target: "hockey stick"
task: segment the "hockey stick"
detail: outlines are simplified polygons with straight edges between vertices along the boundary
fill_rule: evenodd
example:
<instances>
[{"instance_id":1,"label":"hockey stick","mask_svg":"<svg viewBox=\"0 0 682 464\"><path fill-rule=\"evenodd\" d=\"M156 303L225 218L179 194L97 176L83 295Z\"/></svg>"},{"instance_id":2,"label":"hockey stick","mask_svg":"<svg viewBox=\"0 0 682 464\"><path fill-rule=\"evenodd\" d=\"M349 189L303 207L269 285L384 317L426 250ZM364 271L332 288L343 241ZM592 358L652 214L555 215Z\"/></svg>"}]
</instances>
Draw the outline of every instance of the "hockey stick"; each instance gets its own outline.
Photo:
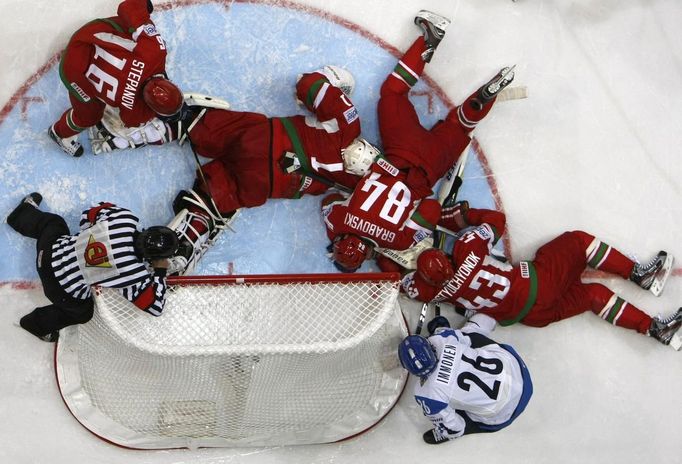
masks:
<instances>
[{"instance_id":1,"label":"hockey stick","mask_svg":"<svg viewBox=\"0 0 682 464\"><path fill-rule=\"evenodd\" d=\"M459 158L457 162L449 172L440 187L438 194L438 200L442 207L452 207L456 202L457 195L463 182L463 173L469 154L469 149L468 145L464 152ZM434 232L434 247L441 249L445 246L445 235L437 229Z\"/></svg>"},{"instance_id":2,"label":"hockey stick","mask_svg":"<svg viewBox=\"0 0 682 464\"><path fill-rule=\"evenodd\" d=\"M426 315L426 313L430 304L431 303L423 303L418 322L415 331L415 335L420 335L420 334L422 330Z\"/></svg>"}]
</instances>

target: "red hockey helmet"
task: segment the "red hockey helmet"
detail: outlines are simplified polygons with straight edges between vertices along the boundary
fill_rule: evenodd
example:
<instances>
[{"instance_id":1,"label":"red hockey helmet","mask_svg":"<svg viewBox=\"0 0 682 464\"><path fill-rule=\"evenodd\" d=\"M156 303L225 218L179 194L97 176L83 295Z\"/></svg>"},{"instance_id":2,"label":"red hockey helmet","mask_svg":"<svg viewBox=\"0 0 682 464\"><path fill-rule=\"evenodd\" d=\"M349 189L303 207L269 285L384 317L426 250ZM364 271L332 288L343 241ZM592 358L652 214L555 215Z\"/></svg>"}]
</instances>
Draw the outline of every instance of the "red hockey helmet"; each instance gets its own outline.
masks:
<instances>
[{"instance_id":1,"label":"red hockey helmet","mask_svg":"<svg viewBox=\"0 0 682 464\"><path fill-rule=\"evenodd\" d=\"M350 234L336 238L333 243L333 257L335 266L340 270L344 272L355 272L369 256L371 251L371 247L356 235Z\"/></svg>"},{"instance_id":2,"label":"red hockey helmet","mask_svg":"<svg viewBox=\"0 0 682 464\"><path fill-rule=\"evenodd\" d=\"M183 102L183 94L177 86L169 80L157 75L148 80L145 84L143 90L143 98L146 104L156 113L161 116L166 117L174 116L181 110Z\"/></svg>"},{"instance_id":3,"label":"red hockey helmet","mask_svg":"<svg viewBox=\"0 0 682 464\"><path fill-rule=\"evenodd\" d=\"M439 287L443 285L455 275L449 259L445 253L439 249L433 248L429 248L421 253L417 259L417 271L421 278L428 284L432 286Z\"/></svg>"}]
</instances>

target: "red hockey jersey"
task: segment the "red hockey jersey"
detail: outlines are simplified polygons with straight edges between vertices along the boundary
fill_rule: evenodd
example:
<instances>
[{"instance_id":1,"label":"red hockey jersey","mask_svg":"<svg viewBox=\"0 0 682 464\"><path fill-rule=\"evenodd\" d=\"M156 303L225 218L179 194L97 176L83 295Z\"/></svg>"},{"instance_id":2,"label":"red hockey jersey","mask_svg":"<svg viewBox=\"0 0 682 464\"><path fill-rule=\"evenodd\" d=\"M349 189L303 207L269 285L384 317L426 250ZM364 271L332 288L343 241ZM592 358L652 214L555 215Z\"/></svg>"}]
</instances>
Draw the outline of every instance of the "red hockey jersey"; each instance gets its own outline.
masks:
<instances>
[{"instance_id":1,"label":"red hockey jersey","mask_svg":"<svg viewBox=\"0 0 682 464\"><path fill-rule=\"evenodd\" d=\"M354 234L369 240L377 246L398 250L404 250L431 234L440 216L440 206L437 201L432 199L414 200L412 192L404 182L404 175L395 169L394 175L371 171L357 186L350 197L343 201L333 202L323 207L323 214L329 238L333 241L334 237L345 234ZM384 159L379 162L387 164ZM390 170L390 164L386 168Z\"/></svg>"},{"instance_id":2,"label":"red hockey jersey","mask_svg":"<svg viewBox=\"0 0 682 464\"><path fill-rule=\"evenodd\" d=\"M426 302L440 302L444 301L463 308L477 311L492 317L502 325L509 325L519 321L530 311L537 294L537 277L532 262L522 261L516 267L490 256L491 249L504 229L505 219L503 214L495 211L470 209L467 215L470 224L478 226L467 232L455 242L452 253L454 277L439 289L426 283L417 272L411 272L403 278L402 286L408 296Z\"/></svg>"},{"instance_id":3,"label":"red hockey jersey","mask_svg":"<svg viewBox=\"0 0 682 464\"><path fill-rule=\"evenodd\" d=\"M145 81L153 75L165 73L166 46L146 11L146 2L122 2L119 12L124 11L131 13L130 18L114 17L94 20L85 25L73 35L62 58L60 66L60 76L64 84L77 99L84 102L96 99L120 110L120 118L127 127L135 127L145 123L156 115L143 101L141 89ZM131 19L138 24L130 24Z\"/></svg>"}]
</instances>

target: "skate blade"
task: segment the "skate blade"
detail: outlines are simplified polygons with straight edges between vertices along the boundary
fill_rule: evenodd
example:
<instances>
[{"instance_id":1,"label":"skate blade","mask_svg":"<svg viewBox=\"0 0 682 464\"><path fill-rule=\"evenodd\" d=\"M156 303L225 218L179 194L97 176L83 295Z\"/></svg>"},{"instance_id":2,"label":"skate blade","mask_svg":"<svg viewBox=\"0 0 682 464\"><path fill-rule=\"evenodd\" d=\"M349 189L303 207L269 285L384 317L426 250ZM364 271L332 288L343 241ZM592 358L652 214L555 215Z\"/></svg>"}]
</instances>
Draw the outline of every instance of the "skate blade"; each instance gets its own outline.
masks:
<instances>
[{"instance_id":1,"label":"skate blade","mask_svg":"<svg viewBox=\"0 0 682 464\"><path fill-rule=\"evenodd\" d=\"M670 341L669 346L678 351L682 348L682 335L680 335L679 331L673 335Z\"/></svg>"},{"instance_id":2,"label":"skate blade","mask_svg":"<svg viewBox=\"0 0 682 464\"><path fill-rule=\"evenodd\" d=\"M432 12L427 10L420 10L415 19L420 18L430 22L444 33L447 28L451 22L451 20L441 15Z\"/></svg>"},{"instance_id":3,"label":"skate blade","mask_svg":"<svg viewBox=\"0 0 682 464\"><path fill-rule=\"evenodd\" d=\"M656 275L652 284L650 290L656 297L660 296L663 290L667 280L671 273L673 265L674 259L672 255L668 254L661 269Z\"/></svg>"}]
</instances>

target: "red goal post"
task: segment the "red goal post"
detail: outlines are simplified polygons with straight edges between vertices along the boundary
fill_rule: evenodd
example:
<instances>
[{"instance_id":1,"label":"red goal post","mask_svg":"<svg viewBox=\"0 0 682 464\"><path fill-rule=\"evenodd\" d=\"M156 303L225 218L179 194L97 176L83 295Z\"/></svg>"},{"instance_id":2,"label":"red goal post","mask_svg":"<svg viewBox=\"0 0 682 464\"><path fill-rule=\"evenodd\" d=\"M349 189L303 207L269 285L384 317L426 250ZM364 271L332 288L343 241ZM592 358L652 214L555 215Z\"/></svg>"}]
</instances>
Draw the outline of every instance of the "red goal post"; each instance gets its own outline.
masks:
<instances>
[{"instance_id":1,"label":"red goal post","mask_svg":"<svg viewBox=\"0 0 682 464\"><path fill-rule=\"evenodd\" d=\"M130 448L153 449L240 446L260 446L334 442L360 433L380 421L396 403L408 379L397 358L397 346L408 331L398 303L399 275L386 273L228 276L191 276L170 279L164 315L156 318L138 310L115 290L99 288L95 290L96 313L89 323L63 329L56 351L56 369L60 391L69 410L90 431L108 441Z\"/></svg>"}]
</instances>

